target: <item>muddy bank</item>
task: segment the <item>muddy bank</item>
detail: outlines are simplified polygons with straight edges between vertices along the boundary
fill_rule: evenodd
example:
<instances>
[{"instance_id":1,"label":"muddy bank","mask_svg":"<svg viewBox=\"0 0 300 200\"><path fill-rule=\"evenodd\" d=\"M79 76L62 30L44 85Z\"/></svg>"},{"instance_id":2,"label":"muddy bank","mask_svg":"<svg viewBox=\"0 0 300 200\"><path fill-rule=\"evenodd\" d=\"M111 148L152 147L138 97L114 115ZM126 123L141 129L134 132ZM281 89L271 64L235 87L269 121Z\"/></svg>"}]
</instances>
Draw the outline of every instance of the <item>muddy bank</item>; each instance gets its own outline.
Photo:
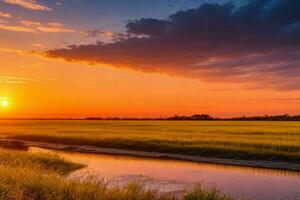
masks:
<instances>
[{"instance_id":1,"label":"muddy bank","mask_svg":"<svg viewBox=\"0 0 300 200\"><path fill-rule=\"evenodd\" d=\"M74 152L102 154L123 155L139 157L144 157L162 159L169 159L189 161L196 162L209 163L240 166L255 167L274 169L289 170L296 171L300 171L300 164L281 162L266 161L256 160L244 160L230 159L214 158L194 156L179 154L162 153L141 151L129 150L110 148L103 148L94 146L82 145L71 145L50 143L40 142L35 142L22 140L4 139L3 138L2 143L4 141L22 144L22 146L31 147L47 148L48 149L68 151Z\"/></svg>"},{"instance_id":2,"label":"muddy bank","mask_svg":"<svg viewBox=\"0 0 300 200\"><path fill-rule=\"evenodd\" d=\"M23 150L27 151L28 149L28 144L27 146L24 142L16 140L12 140L0 139L0 148L5 149L21 150Z\"/></svg>"}]
</instances>

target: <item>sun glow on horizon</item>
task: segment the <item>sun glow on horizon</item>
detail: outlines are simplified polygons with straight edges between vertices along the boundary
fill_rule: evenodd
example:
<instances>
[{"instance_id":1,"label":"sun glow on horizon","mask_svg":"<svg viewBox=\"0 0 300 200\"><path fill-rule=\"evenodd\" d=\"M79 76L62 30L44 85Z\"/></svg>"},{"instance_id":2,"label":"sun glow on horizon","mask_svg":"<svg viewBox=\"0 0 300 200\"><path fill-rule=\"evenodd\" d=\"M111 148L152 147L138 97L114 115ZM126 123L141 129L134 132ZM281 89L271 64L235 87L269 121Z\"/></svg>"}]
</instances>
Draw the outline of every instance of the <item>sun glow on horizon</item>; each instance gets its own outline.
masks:
<instances>
[{"instance_id":1,"label":"sun glow on horizon","mask_svg":"<svg viewBox=\"0 0 300 200\"><path fill-rule=\"evenodd\" d=\"M9 104L8 100L4 99L2 99L1 102L1 107L5 108L9 106Z\"/></svg>"}]
</instances>

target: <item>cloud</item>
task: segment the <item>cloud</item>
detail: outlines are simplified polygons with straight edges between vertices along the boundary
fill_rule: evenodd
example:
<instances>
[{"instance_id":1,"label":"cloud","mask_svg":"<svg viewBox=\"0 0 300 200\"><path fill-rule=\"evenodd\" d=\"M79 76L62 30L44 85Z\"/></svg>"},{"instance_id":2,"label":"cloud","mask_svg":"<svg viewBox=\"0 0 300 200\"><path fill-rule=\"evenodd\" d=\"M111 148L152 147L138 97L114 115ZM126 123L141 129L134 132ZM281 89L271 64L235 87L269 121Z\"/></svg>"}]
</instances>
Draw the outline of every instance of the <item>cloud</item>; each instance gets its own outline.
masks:
<instances>
[{"instance_id":1,"label":"cloud","mask_svg":"<svg viewBox=\"0 0 300 200\"><path fill-rule=\"evenodd\" d=\"M41 79L30 78L15 76L0 76L0 83L5 84L25 84L32 83L30 84L35 83L43 83L56 81L57 80L53 78ZM33 67L35 66L30 66Z\"/></svg>"},{"instance_id":2,"label":"cloud","mask_svg":"<svg viewBox=\"0 0 300 200\"><path fill-rule=\"evenodd\" d=\"M42 24L42 23L34 21L28 20L22 20L21 19L20 24L27 26L33 26L33 27L37 26L41 26Z\"/></svg>"},{"instance_id":3,"label":"cloud","mask_svg":"<svg viewBox=\"0 0 300 200\"><path fill-rule=\"evenodd\" d=\"M23 77L7 76L0 76L0 83L9 84L22 84L26 82L32 81L31 79L23 78Z\"/></svg>"},{"instance_id":4,"label":"cloud","mask_svg":"<svg viewBox=\"0 0 300 200\"><path fill-rule=\"evenodd\" d=\"M45 48L45 46L43 44L39 43L34 43L31 45L37 48Z\"/></svg>"},{"instance_id":5,"label":"cloud","mask_svg":"<svg viewBox=\"0 0 300 200\"><path fill-rule=\"evenodd\" d=\"M13 16L9 13L5 12L0 12L0 17L10 18Z\"/></svg>"},{"instance_id":6,"label":"cloud","mask_svg":"<svg viewBox=\"0 0 300 200\"><path fill-rule=\"evenodd\" d=\"M11 53L23 55L27 53L26 52L22 50L15 49L5 48L0 48L0 53Z\"/></svg>"},{"instance_id":7,"label":"cloud","mask_svg":"<svg viewBox=\"0 0 300 200\"><path fill-rule=\"evenodd\" d=\"M252 99L248 99L248 101L258 102L262 101L271 102L269 101L282 102L290 102L288 103L295 102L300 102L300 98L254 98Z\"/></svg>"},{"instance_id":8,"label":"cloud","mask_svg":"<svg viewBox=\"0 0 300 200\"><path fill-rule=\"evenodd\" d=\"M17 32L35 33L37 32L34 29L22 26L16 25L12 25L0 24L0 29L8 31Z\"/></svg>"},{"instance_id":9,"label":"cloud","mask_svg":"<svg viewBox=\"0 0 300 200\"><path fill-rule=\"evenodd\" d=\"M49 23L48 24L48 25L56 27L63 27L63 24L58 22L51 22Z\"/></svg>"},{"instance_id":10,"label":"cloud","mask_svg":"<svg viewBox=\"0 0 300 200\"><path fill-rule=\"evenodd\" d=\"M113 32L109 31L105 31L97 29L91 29L93 30L88 30L87 33L88 36L93 37L102 36L111 37L115 34Z\"/></svg>"},{"instance_id":11,"label":"cloud","mask_svg":"<svg viewBox=\"0 0 300 200\"><path fill-rule=\"evenodd\" d=\"M47 25L37 26L36 29L41 32L52 33L75 33L76 31L71 29L65 28L64 28L62 24L58 26L57 23L53 24L55 23L50 23Z\"/></svg>"},{"instance_id":12,"label":"cloud","mask_svg":"<svg viewBox=\"0 0 300 200\"><path fill-rule=\"evenodd\" d=\"M78 31L64 27L64 25L60 23L56 22L52 22L45 24L41 22L34 21L28 20L21 20L18 25L13 25L5 24L0 22L0 29L9 31L18 32L37 33L42 33L40 32L47 33L75 33Z\"/></svg>"},{"instance_id":13,"label":"cloud","mask_svg":"<svg viewBox=\"0 0 300 200\"><path fill-rule=\"evenodd\" d=\"M108 43L100 42L88 45L73 45L66 48L51 50L43 53L46 57L60 58L73 62L83 62L128 68L145 72L154 72L187 77L214 82L228 82L248 84L252 87L268 87L276 89L300 89L300 0L248 0L245 4L238 6L232 3L220 4L203 3L199 8L176 12L165 19L144 18L130 21L126 26L127 30L125 34L131 37L123 37L116 41Z\"/></svg>"},{"instance_id":14,"label":"cloud","mask_svg":"<svg viewBox=\"0 0 300 200\"><path fill-rule=\"evenodd\" d=\"M63 3L61 2L56 2L55 4L58 6L63 6Z\"/></svg>"},{"instance_id":15,"label":"cloud","mask_svg":"<svg viewBox=\"0 0 300 200\"><path fill-rule=\"evenodd\" d=\"M53 10L51 8L38 3L36 0L4 0L5 3L11 4L18 5L24 8L33 10L44 11L49 11Z\"/></svg>"},{"instance_id":16,"label":"cloud","mask_svg":"<svg viewBox=\"0 0 300 200\"><path fill-rule=\"evenodd\" d=\"M91 29L83 33L89 37L96 38L98 38L97 39L107 43L120 41L121 40L128 39L131 35L127 33L121 33L104 30L98 29Z\"/></svg>"}]
</instances>

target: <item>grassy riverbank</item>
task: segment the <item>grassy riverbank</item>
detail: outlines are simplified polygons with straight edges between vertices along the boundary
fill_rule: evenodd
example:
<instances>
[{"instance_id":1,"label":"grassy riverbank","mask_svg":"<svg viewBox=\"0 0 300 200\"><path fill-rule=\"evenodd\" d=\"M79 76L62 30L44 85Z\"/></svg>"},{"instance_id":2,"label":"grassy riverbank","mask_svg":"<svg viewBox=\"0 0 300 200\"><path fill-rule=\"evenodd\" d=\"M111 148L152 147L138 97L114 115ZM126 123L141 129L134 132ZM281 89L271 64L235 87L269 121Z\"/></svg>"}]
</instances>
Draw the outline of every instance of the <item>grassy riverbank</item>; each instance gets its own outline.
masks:
<instances>
[{"instance_id":1,"label":"grassy riverbank","mask_svg":"<svg viewBox=\"0 0 300 200\"><path fill-rule=\"evenodd\" d=\"M35 141L67 144L86 145L91 145L103 147L162 152L177 153L222 158L249 159L256 159L300 163L300 122L253 122L245 121L241 122L229 121L122 121L82 121L78 120L70 121L18 121L14 120L10 121L0 120L0 135L4 137L22 139Z\"/></svg>"},{"instance_id":2,"label":"grassy riverbank","mask_svg":"<svg viewBox=\"0 0 300 200\"><path fill-rule=\"evenodd\" d=\"M22 152L10 150L0 150L0 199L19 200L90 200L176 200L176 198L159 194L154 191L148 191L136 184L131 184L123 188L110 188L103 182L92 179L85 181L73 180L67 179L66 174L76 169L83 167L82 165L66 161L52 155L37 153ZM185 194L182 200L230 200L230 198L222 195L217 190L206 191L199 187L194 190Z\"/></svg>"}]
</instances>

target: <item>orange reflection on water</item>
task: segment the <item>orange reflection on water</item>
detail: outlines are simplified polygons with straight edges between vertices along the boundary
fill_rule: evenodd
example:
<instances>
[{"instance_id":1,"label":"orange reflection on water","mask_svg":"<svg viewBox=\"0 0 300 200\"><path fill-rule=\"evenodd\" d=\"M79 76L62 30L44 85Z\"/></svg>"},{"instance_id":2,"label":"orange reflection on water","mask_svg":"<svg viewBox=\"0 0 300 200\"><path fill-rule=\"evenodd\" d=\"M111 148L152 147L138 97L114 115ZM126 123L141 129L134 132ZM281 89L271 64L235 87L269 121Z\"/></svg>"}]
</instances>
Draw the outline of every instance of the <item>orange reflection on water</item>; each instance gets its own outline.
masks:
<instances>
[{"instance_id":1,"label":"orange reflection on water","mask_svg":"<svg viewBox=\"0 0 300 200\"><path fill-rule=\"evenodd\" d=\"M198 183L202 183L206 187L215 186L223 192L238 197L250 197L250 199L296 199L300 198L300 172L287 171L245 167L190 162L169 160L164 160L144 158L139 158L124 156L118 156L95 154L69 153L60 151L46 151L57 154L62 157L73 161L86 164L87 168L75 172L70 176L77 177L87 173L97 175L100 177L105 177L113 182L121 183L126 183L134 180L142 182L148 187L158 189L164 192L172 192L176 193L181 192L188 188ZM32 151L41 151L41 149L33 148Z\"/></svg>"}]
</instances>

